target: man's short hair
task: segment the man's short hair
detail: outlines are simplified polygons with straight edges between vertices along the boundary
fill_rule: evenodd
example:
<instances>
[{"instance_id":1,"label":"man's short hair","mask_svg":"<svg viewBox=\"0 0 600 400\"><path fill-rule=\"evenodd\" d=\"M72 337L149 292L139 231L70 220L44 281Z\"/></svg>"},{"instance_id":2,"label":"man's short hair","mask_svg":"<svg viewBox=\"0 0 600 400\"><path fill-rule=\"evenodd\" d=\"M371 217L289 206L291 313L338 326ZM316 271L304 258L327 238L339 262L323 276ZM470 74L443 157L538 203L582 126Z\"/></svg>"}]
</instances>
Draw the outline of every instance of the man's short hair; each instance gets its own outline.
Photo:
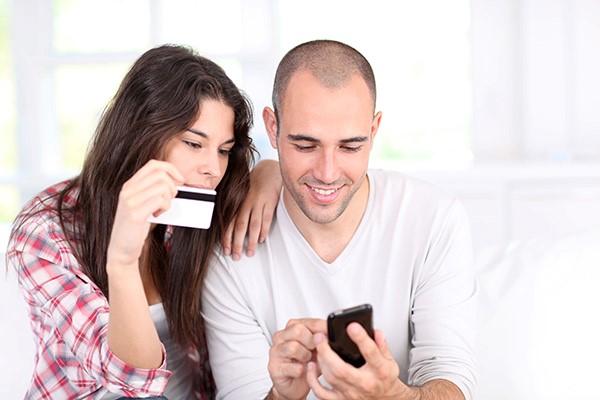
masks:
<instances>
[{"instance_id":1,"label":"man's short hair","mask_svg":"<svg viewBox=\"0 0 600 400\"><path fill-rule=\"evenodd\" d=\"M277 69L275 77L272 98L275 114L279 115L282 105L284 95L290 80L294 73L301 69L309 71L320 83L329 88L338 88L343 86L355 75L360 75L364 80L371 94L373 102L373 111L375 111L376 89L374 74L371 66L367 59L353 47L337 41L329 40L316 40L300 44L292 49L282 58Z\"/></svg>"}]
</instances>

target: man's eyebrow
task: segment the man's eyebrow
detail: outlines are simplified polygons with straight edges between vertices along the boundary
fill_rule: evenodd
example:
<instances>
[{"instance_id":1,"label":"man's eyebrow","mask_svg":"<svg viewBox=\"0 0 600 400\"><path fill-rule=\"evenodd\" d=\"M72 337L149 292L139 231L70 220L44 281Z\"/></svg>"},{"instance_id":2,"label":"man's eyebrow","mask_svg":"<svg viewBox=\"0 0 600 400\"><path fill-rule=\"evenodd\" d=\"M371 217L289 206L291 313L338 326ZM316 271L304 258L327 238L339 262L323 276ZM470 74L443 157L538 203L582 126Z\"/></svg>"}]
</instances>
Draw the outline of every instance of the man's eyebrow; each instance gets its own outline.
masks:
<instances>
[{"instance_id":1,"label":"man's eyebrow","mask_svg":"<svg viewBox=\"0 0 600 400\"><path fill-rule=\"evenodd\" d=\"M288 139L292 141L303 141L308 142L319 143L321 140L306 135L298 134L288 134ZM357 136L355 137L346 138L340 140L339 143L345 144L350 143L365 142L370 139L366 136Z\"/></svg>"},{"instance_id":2,"label":"man's eyebrow","mask_svg":"<svg viewBox=\"0 0 600 400\"><path fill-rule=\"evenodd\" d=\"M340 140L340 143L350 143L365 142L369 140L370 139L366 136L356 136L358 137L353 137Z\"/></svg>"},{"instance_id":3,"label":"man's eyebrow","mask_svg":"<svg viewBox=\"0 0 600 400\"><path fill-rule=\"evenodd\" d=\"M317 139L306 135L300 134L291 134L287 135L287 138L292 141L303 141L317 143L321 141Z\"/></svg>"}]
</instances>

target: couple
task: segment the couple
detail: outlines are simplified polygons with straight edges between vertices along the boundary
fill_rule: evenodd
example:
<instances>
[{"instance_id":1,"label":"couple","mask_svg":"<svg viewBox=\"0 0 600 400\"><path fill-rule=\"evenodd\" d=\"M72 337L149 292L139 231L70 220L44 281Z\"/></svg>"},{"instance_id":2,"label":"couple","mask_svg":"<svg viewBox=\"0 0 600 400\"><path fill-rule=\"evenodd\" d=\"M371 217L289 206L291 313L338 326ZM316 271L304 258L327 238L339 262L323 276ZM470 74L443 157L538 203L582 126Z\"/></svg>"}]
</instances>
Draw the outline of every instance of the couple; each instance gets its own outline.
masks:
<instances>
[{"instance_id":1,"label":"couple","mask_svg":"<svg viewBox=\"0 0 600 400\"><path fill-rule=\"evenodd\" d=\"M217 398L244 399L364 398L379 399L471 399L474 386L474 281L468 224L464 211L454 197L425 182L397 173L368 170L369 155L382 115L375 111L376 85L370 65L357 50L336 41L312 41L293 48L279 63L273 90L273 109L265 108L263 118L272 145L278 150L280 164L262 161L250 172L253 150L249 132L253 118L250 104L218 65L179 46L164 46L148 51L133 65L101 120L80 176L52 187L35 197L16 219L8 249L8 264L17 269L38 347L35 370L28 398L107 398L165 396L170 399L212 398L215 378ZM367 363L358 369L342 361L328 346L324 317L332 310L367 302L373 305L375 333L373 341L358 324L347 325L348 334L357 344ZM203 230L149 224L145 219L168 209L180 185L217 189L212 228ZM248 226L247 254L240 250ZM273 225L268 229L278 199Z\"/></svg>"}]
</instances>

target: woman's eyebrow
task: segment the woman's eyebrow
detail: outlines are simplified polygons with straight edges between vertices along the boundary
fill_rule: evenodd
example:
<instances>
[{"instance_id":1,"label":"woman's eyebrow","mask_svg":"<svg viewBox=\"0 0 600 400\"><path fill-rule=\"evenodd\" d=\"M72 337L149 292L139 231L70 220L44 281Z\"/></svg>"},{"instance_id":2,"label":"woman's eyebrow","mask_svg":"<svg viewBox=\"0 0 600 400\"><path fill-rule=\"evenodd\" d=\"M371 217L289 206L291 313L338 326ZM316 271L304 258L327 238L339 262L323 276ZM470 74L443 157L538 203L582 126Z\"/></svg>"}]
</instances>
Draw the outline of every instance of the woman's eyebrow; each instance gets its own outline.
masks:
<instances>
[{"instance_id":1,"label":"woman's eyebrow","mask_svg":"<svg viewBox=\"0 0 600 400\"><path fill-rule=\"evenodd\" d=\"M200 131L193 129L192 128L186 130L197 135L205 139L209 139L207 134L201 131ZM222 143L222 145L229 144L235 144L235 137L233 137L229 139Z\"/></svg>"},{"instance_id":2,"label":"woman's eyebrow","mask_svg":"<svg viewBox=\"0 0 600 400\"><path fill-rule=\"evenodd\" d=\"M206 139L208 139L208 135L205 133L204 132L195 130L195 129L190 128L186 130L188 131L195 134L200 136Z\"/></svg>"}]
</instances>

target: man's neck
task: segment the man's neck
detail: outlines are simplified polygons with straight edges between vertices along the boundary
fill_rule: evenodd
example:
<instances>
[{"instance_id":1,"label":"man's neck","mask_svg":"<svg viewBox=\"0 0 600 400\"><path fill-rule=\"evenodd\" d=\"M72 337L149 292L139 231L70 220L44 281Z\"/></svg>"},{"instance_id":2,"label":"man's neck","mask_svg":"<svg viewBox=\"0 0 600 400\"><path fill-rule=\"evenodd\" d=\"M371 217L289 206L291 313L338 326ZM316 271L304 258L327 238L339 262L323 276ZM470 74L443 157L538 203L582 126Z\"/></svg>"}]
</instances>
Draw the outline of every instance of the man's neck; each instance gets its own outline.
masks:
<instances>
[{"instance_id":1,"label":"man's neck","mask_svg":"<svg viewBox=\"0 0 600 400\"><path fill-rule=\"evenodd\" d=\"M367 206L369 194L369 180L367 176L364 181L360 189L356 192L347 208L344 211L335 221L328 223L317 223L310 220L300 209L292 198L284 192L284 203L292 221L305 239L320 258L327 263L332 263L344 250L354 235L359 226Z\"/></svg>"}]
</instances>

